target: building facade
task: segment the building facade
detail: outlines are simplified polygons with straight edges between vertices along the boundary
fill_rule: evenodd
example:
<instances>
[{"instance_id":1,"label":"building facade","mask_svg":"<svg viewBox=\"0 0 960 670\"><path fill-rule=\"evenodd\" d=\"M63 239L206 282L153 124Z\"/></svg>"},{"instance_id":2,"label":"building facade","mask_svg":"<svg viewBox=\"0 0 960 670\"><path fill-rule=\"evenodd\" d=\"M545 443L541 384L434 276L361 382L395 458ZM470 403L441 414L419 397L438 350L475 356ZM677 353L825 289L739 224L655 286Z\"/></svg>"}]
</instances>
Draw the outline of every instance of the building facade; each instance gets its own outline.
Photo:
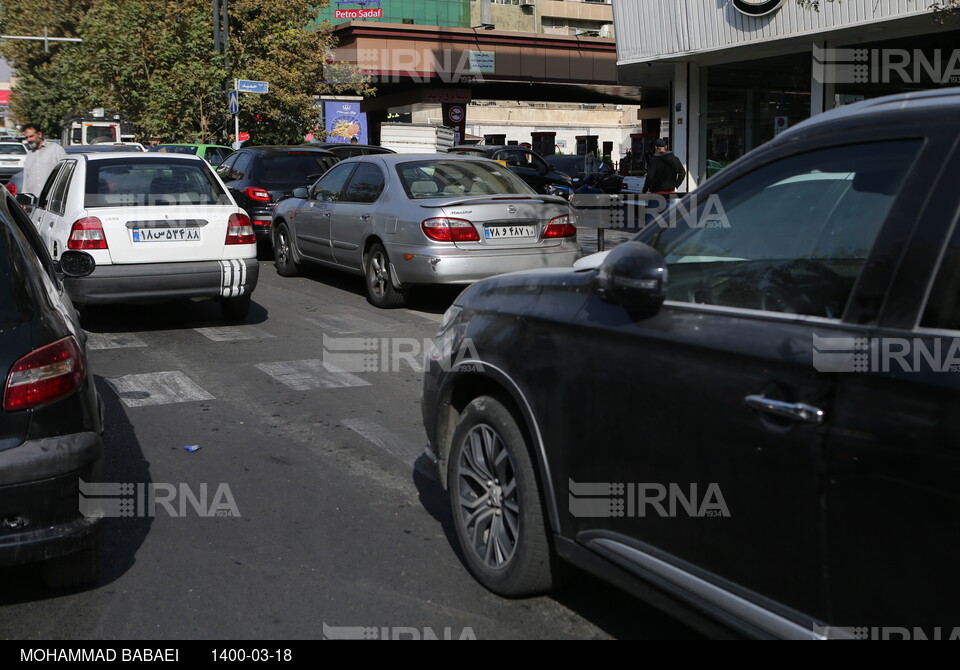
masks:
<instances>
[{"instance_id":1,"label":"building facade","mask_svg":"<svg viewBox=\"0 0 960 670\"><path fill-rule=\"evenodd\" d=\"M882 95L960 84L960 22L936 14L927 3L910 0L821 0L819 11L785 0L613 0L614 21L617 27L618 70L621 83L668 91L670 102L664 125L669 128L670 143L689 169L689 189L739 157L804 119L838 106Z\"/></svg>"}]
</instances>

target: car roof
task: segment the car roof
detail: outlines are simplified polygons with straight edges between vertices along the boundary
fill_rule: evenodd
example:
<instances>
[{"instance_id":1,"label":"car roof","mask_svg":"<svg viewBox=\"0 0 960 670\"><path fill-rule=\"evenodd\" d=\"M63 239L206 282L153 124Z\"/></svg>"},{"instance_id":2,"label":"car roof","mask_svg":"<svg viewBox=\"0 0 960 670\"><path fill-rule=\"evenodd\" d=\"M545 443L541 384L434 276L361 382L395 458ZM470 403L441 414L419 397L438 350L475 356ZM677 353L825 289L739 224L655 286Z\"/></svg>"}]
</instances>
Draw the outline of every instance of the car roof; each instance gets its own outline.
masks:
<instances>
[{"instance_id":1,"label":"car roof","mask_svg":"<svg viewBox=\"0 0 960 670\"><path fill-rule=\"evenodd\" d=\"M808 131L844 120L854 120L868 117L872 120L878 113L893 112L901 112L925 110L954 114L960 106L960 88L955 88L924 90L868 99L825 112L804 121L782 132L777 138L789 137L800 131Z\"/></svg>"},{"instance_id":2,"label":"car roof","mask_svg":"<svg viewBox=\"0 0 960 670\"><path fill-rule=\"evenodd\" d=\"M400 163L426 160L463 161L474 161L479 160L486 161L491 160L483 157L468 155L460 155L444 153L426 153L422 154L396 153L390 154L379 154L361 155L345 159L340 163L363 162L368 162L372 160L381 161L388 165L395 165Z\"/></svg>"},{"instance_id":3,"label":"car roof","mask_svg":"<svg viewBox=\"0 0 960 670\"><path fill-rule=\"evenodd\" d=\"M291 151L306 152L313 152L324 155L334 155L325 149L310 146L298 145L263 145L261 146L242 147L237 151L244 150L250 150L265 153L287 153Z\"/></svg>"},{"instance_id":4,"label":"car roof","mask_svg":"<svg viewBox=\"0 0 960 670\"><path fill-rule=\"evenodd\" d=\"M532 149L516 145L460 145L450 148L451 151L464 151L471 150L491 153L500 150L517 150L528 151L532 153L536 153Z\"/></svg>"},{"instance_id":5,"label":"car roof","mask_svg":"<svg viewBox=\"0 0 960 670\"><path fill-rule=\"evenodd\" d=\"M91 161L104 160L121 161L126 160L139 162L146 161L164 161L175 160L190 161L194 162L198 161L203 164L207 165L206 161L200 157L192 154L186 154L155 152L98 152L96 153L81 153L77 155Z\"/></svg>"}]
</instances>

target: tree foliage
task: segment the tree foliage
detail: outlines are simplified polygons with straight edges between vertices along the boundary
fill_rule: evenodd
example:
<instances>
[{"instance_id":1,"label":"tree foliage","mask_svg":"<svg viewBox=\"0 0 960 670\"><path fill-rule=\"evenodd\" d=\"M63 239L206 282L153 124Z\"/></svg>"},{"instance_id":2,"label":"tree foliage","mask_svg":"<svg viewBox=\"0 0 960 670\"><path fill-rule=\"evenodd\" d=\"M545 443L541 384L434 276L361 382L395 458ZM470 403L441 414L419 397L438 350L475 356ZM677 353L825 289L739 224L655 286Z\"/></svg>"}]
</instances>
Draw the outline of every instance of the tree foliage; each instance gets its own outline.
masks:
<instances>
[{"instance_id":1,"label":"tree foliage","mask_svg":"<svg viewBox=\"0 0 960 670\"><path fill-rule=\"evenodd\" d=\"M63 117L101 107L123 113L142 135L159 135L170 141L222 141L232 130L232 118L227 114L225 93L235 78L269 81L269 94L240 94L240 125L256 143L295 142L313 127L317 116L314 94L353 92L370 95L373 91L362 76L337 84L324 80L324 55L332 52L334 45L330 24L316 24L317 5L303 0L230 0L230 42L226 54L213 53L211 1L205 0L62 0L58 2L13 0L0 4L0 16L7 34L40 35L45 25L53 36L81 36L83 43L59 43L44 54L42 43L8 40L0 44L0 53L11 62L19 75L11 105L16 119L39 123L55 138Z\"/></svg>"}]
</instances>

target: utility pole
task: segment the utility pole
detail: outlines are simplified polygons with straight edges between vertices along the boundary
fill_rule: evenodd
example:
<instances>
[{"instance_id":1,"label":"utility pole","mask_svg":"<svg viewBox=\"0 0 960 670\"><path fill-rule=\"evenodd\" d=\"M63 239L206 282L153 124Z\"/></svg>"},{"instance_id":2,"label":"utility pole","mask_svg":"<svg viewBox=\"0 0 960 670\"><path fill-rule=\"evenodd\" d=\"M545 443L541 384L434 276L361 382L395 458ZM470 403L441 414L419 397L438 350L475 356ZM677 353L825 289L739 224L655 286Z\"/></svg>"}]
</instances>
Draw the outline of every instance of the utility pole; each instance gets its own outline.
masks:
<instances>
[{"instance_id":1,"label":"utility pole","mask_svg":"<svg viewBox=\"0 0 960 670\"><path fill-rule=\"evenodd\" d=\"M226 55L229 50L229 40L230 26L228 8L228 0L212 0L213 47L214 53L218 55ZM229 75L223 80L221 88L225 97L230 89L229 84ZM231 68L228 60L226 63L228 72ZM235 127L237 126L238 120L235 115ZM222 143L226 143L225 137Z\"/></svg>"}]
</instances>

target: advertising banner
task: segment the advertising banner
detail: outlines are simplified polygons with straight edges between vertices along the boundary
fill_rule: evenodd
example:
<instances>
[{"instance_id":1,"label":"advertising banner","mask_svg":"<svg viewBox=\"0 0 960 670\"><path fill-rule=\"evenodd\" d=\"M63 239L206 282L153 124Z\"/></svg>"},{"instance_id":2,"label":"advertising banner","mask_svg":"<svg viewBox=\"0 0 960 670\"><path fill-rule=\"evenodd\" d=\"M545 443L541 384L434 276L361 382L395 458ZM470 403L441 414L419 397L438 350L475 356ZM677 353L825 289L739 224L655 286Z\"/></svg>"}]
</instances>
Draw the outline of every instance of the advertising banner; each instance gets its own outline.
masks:
<instances>
[{"instance_id":1,"label":"advertising banner","mask_svg":"<svg viewBox=\"0 0 960 670\"><path fill-rule=\"evenodd\" d=\"M366 114L360 111L360 102L349 102L327 101L324 106L326 139L320 141L344 143L350 143L353 138L357 138L357 143L368 144Z\"/></svg>"}]
</instances>

